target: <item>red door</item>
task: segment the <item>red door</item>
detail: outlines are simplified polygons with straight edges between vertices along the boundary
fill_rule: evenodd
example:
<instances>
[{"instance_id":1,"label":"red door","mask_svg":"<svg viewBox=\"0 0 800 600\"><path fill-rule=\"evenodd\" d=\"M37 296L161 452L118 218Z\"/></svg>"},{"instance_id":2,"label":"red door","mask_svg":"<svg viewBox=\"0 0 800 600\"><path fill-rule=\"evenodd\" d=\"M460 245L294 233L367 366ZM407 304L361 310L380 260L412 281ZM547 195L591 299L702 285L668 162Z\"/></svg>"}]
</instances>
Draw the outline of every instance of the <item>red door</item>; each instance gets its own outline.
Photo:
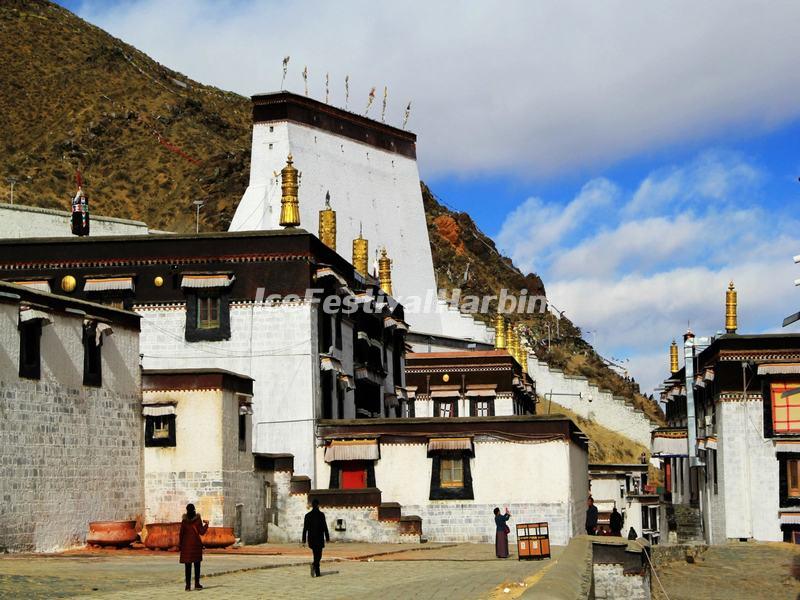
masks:
<instances>
[{"instance_id":1,"label":"red door","mask_svg":"<svg viewBox=\"0 0 800 600\"><path fill-rule=\"evenodd\" d=\"M340 487L343 489L363 489L367 487L367 472L365 463L362 461L349 461L342 463L341 470Z\"/></svg>"}]
</instances>

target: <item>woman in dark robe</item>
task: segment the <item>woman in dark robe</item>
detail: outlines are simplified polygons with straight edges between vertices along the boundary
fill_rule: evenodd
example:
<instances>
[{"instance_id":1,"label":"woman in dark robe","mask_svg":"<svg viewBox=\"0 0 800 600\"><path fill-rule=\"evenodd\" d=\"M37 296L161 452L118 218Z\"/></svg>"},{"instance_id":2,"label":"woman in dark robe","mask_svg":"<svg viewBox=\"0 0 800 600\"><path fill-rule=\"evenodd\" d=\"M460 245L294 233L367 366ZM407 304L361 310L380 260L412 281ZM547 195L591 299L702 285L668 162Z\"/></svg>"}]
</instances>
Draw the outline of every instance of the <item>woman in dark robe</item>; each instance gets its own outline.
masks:
<instances>
[{"instance_id":1,"label":"woman in dark robe","mask_svg":"<svg viewBox=\"0 0 800 600\"><path fill-rule=\"evenodd\" d=\"M506 506L504 515L500 515L500 509L496 507L494 510L494 515L496 527L496 540L495 544L496 548L496 556L499 558L508 558L509 554L508 541L508 534L510 530L507 523L511 516Z\"/></svg>"},{"instance_id":2,"label":"woman in dark robe","mask_svg":"<svg viewBox=\"0 0 800 600\"><path fill-rule=\"evenodd\" d=\"M194 564L195 578L195 589L199 590L204 588L200 583L200 569L203 547L201 537L208 530L208 521L203 521L195 509L194 505L190 503L186 508L186 513L182 518L179 541L180 553L180 563L185 564L185 590L190 591L192 564Z\"/></svg>"}]
</instances>

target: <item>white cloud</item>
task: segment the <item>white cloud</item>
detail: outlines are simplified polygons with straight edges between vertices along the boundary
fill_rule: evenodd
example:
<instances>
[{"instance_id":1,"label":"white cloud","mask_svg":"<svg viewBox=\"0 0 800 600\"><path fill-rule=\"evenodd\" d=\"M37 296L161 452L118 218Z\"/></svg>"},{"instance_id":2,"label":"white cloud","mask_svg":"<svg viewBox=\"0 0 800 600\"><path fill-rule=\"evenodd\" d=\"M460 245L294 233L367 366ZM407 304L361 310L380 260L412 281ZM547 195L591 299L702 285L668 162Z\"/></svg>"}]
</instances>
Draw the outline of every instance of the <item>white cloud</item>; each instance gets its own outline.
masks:
<instances>
[{"instance_id":1,"label":"white cloud","mask_svg":"<svg viewBox=\"0 0 800 600\"><path fill-rule=\"evenodd\" d=\"M724 327L725 290L730 279L735 281L739 295L740 332L778 331L783 317L796 310L800 297L791 281L799 275L790 257L800 251L800 224L791 212L757 206L746 197L759 195L760 172L737 156L707 153L688 165L663 169L648 175L631 194L628 207L615 212L606 204L584 206L582 221L588 225L575 235L575 228L556 227L557 236L537 252L534 235L529 241L514 228L520 223L542 228L559 222L558 204L540 200L525 203L510 215L499 237L501 247L531 262L535 261L546 283L549 298L583 329L594 331L598 348L605 356L629 356L631 373L650 390L666 376L667 347L674 336L679 339L689 324L698 335L712 335ZM642 198L648 184L650 200L639 205L646 217L628 209L631 204ZM616 189L618 198L626 195L607 180L604 186ZM567 207L575 205L584 194L583 189Z\"/></svg>"},{"instance_id":2,"label":"white cloud","mask_svg":"<svg viewBox=\"0 0 800 600\"><path fill-rule=\"evenodd\" d=\"M796 24L800 18L800 4L791 2L753 3L727 1L658 3L611 1L602 3L510 0L499 11L493 3L424 2L420 0L398 3L308 1L295 3L248 0L130 0L111 7L104 2L86 0L81 15L194 79L246 94L276 89L280 86L282 56L292 55L287 88L302 91L302 65L309 65L311 95L324 96L324 73L331 72L334 104L343 104L343 76L351 74L351 109L362 112L370 86L390 86L389 122L399 123L407 100L415 100L410 127L420 134L419 152L424 175L455 173L471 175L505 170L527 176L611 163L644 151L651 152L677 142L684 145L704 141L721 132L759 133L800 115L800 73L795 64L800 47Z\"/></svg>"},{"instance_id":3,"label":"white cloud","mask_svg":"<svg viewBox=\"0 0 800 600\"><path fill-rule=\"evenodd\" d=\"M498 240L501 246L511 249L511 257L518 266L527 271L535 271L534 262L537 258L547 254L549 249L560 244L565 235L571 234L593 216L595 210L610 206L618 195L618 188L607 179L594 179L586 184L575 198L563 206L557 203L546 203L538 198L529 198L507 216L498 236Z\"/></svg>"}]
</instances>

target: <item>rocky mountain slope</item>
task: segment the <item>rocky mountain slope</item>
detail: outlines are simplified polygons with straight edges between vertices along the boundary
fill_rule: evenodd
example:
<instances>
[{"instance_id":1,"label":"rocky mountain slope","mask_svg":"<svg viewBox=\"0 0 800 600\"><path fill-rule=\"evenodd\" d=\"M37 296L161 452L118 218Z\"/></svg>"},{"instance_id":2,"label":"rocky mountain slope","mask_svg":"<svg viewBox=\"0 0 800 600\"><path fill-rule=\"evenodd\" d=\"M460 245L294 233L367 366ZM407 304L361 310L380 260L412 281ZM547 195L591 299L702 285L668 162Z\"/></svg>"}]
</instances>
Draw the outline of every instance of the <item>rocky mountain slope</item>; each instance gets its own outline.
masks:
<instances>
[{"instance_id":1,"label":"rocky mountain slope","mask_svg":"<svg viewBox=\"0 0 800 600\"><path fill-rule=\"evenodd\" d=\"M0 56L5 66L0 73L0 186L9 177L16 178L15 202L65 210L75 189L74 172L81 169L93 213L144 220L153 228L186 231L194 227L194 200L204 200L200 227L205 230L225 230L247 185L251 126L249 98L200 84L155 62L141 52L47 0L4 0L0 5ZM477 227L466 213L450 211L422 184L434 261L440 288L460 288L464 294L493 294L503 287L514 293L526 288L530 295L544 295L545 287L538 275L521 273ZM568 319L536 314L518 320L527 327L529 342L540 357L570 373L581 374L628 398L656 419L661 417L658 406L636 392L636 387L607 366Z\"/></svg>"}]
</instances>

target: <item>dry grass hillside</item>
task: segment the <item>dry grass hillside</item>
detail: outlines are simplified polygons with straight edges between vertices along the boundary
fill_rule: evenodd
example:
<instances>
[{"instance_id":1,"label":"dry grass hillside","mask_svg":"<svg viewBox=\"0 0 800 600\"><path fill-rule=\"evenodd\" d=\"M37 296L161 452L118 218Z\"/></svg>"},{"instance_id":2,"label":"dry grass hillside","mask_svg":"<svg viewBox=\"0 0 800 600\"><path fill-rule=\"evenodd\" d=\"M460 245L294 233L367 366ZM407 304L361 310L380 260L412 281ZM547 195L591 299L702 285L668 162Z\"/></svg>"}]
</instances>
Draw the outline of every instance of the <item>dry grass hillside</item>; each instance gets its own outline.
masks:
<instances>
[{"instance_id":1,"label":"dry grass hillside","mask_svg":"<svg viewBox=\"0 0 800 600\"><path fill-rule=\"evenodd\" d=\"M15 193L17 203L66 209L74 193L74 170L81 169L93 213L144 220L153 228L186 231L194 226L193 200L205 200L200 227L205 230L225 230L248 183L251 126L249 98L200 84L156 62L139 51L47 0L4 0L0 5L0 91L0 186L8 176L18 178ZM482 233L466 213L449 211L421 184L439 287L462 289L465 294L495 294L500 288L545 295L544 283L535 274L524 275L496 250L493 241ZM536 315L520 320L528 329L528 339L540 357L569 372L588 376L602 386L627 397L656 419L662 417L656 404L637 394L635 388L606 365L568 319L561 320L557 331L553 316ZM545 343L547 323L552 329L551 344Z\"/></svg>"}]
</instances>

